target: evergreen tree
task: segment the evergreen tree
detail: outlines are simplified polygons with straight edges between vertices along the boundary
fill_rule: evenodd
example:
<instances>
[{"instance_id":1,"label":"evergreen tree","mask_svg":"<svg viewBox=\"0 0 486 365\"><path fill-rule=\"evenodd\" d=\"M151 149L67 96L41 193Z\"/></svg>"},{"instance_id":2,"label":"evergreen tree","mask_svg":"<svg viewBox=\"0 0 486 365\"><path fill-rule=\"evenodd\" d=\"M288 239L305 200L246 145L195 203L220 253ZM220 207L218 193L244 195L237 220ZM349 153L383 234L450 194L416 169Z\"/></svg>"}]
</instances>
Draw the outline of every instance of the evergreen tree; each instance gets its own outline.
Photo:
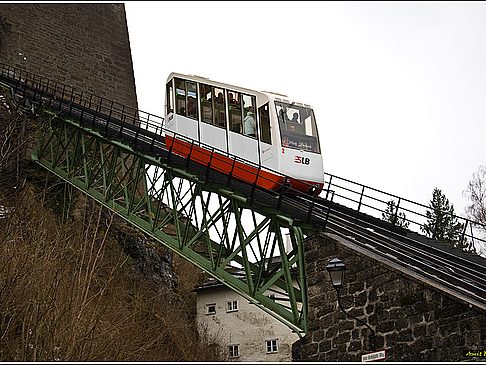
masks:
<instances>
[{"instance_id":1,"label":"evergreen tree","mask_svg":"<svg viewBox=\"0 0 486 365\"><path fill-rule=\"evenodd\" d=\"M401 212L397 214L397 207L395 202L392 198L391 200L387 202L387 206L386 210L382 213L382 220L389 222L397 226L405 228L408 228L409 224L409 223L406 218L405 212Z\"/></svg>"},{"instance_id":2,"label":"evergreen tree","mask_svg":"<svg viewBox=\"0 0 486 365\"><path fill-rule=\"evenodd\" d=\"M453 246L459 246L459 242L461 238L462 228L463 230L463 224L459 223L454 214L454 207L445 196L440 189L436 188L433 191L432 199L429 204L429 209L426 213L427 223L422 225L421 229L427 236L431 238L448 242Z\"/></svg>"}]
</instances>

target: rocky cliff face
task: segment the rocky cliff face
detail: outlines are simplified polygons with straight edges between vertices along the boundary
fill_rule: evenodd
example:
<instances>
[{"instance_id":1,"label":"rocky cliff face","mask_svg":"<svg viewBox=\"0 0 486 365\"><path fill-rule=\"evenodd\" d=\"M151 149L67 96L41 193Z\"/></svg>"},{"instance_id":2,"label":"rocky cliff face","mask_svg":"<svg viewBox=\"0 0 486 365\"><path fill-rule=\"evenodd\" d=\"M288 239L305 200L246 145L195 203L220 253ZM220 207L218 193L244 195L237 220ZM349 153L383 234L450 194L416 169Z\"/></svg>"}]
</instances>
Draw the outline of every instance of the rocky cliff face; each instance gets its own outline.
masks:
<instances>
[{"instance_id":1,"label":"rocky cliff face","mask_svg":"<svg viewBox=\"0 0 486 365\"><path fill-rule=\"evenodd\" d=\"M173 263L173 256L172 252L162 247L161 244L149 238L145 235L131 226L120 218L116 218L112 230L112 235L119 242L125 253L131 257L134 266L143 280L147 280L159 287L166 287L175 290L178 286L178 279L174 272Z\"/></svg>"}]
</instances>

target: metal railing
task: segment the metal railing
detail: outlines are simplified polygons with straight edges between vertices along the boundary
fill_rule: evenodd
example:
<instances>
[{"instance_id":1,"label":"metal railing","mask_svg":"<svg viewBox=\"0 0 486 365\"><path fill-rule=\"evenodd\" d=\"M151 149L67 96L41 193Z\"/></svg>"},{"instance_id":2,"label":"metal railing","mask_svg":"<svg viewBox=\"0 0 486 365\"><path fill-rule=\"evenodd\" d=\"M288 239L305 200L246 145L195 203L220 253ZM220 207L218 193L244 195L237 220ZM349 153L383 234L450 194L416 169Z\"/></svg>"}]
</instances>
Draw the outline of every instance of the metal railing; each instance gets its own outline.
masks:
<instances>
[{"instance_id":1,"label":"metal railing","mask_svg":"<svg viewBox=\"0 0 486 365\"><path fill-rule=\"evenodd\" d=\"M404 226L411 231L416 233L423 234L422 228L427 223L427 211L432 210L429 206L355 182L329 173L325 173L325 191L334 191L334 202L383 220L395 225ZM461 224L461 233L457 240L460 244L471 243L476 247L481 246L486 247L486 237L481 235L483 231L486 235L486 225L480 223L464 217L455 214L451 217ZM394 212L390 212L389 201L394 201L393 207ZM450 212L442 211L446 215L450 215Z\"/></svg>"},{"instance_id":2,"label":"metal railing","mask_svg":"<svg viewBox=\"0 0 486 365\"><path fill-rule=\"evenodd\" d=\"M234 176L235 167L238 163L245 166L254 177L250 197L250 203L254 201L254 193L257 188L257 182L273 182L263 172L269 172L279 177L278 188L275 192L280 203L285 193L303 194L287 184L292 178L269 168L264 168L253 162L167 129L164 126L164 118L118 103L96 95L77 91L72 87L45 78L4 64L0 64L0 80L6 81L16 95L20 95L24 102L30 100L36 103L57 111L61 114L79 119L83 124L88 125L114 138L125 140L130 135L134 149L138 150L143 149L156 154L156 149L165 146L164 137L169 136L190 145L190 153L198 146L207 159L205 176L208 176L215 158L221 163L228 164L227 179L228 187ZM320 195L324 198L381 219L387 211L389 201L393 200L395 212L390 223L397 224L407 222L410 230L420 233L427 217L428 206L334 175L325 173L324 190ZM486 231L486 227L480 223L454 214L462 228L460 243L467 241L486 245L486 239L480 236L482 230ZM172 143L170 148L166 149L168 162L175 155L186 158L187 168L190 160L187 155L175 150ZM307 194L310 201L307 217L309 221L318 194ZM305 186L312 188L311 184L300 182ZM221 156L228 160L221 162Z\"/></svg>"},{"instance_id":3,"label":"metal railing","mask_svg":"<svg viewBox=\"0 0 486 365\"><path fill-rule=\"evenodd\" d=\"M53 81L44 77L0 63L0 81L11 88L13 98L29 108L42 107L58 112L60 116L78 118L81 123L96 129L111 137L126 140L129 135L132 139L132 145L134 149L148 151L154 154L157 147L164 148L165 142L164 138L168 136L190 144L190 152L196 147L201 148L201 153L206 154L207 159L206 172L206 178L210 169L215 169L212 163L216 158L221 163L230 165L227 174L227 186L235 176L235 165L240 169L245 169L253 177L252 181L245 181L252 186L250 196L250 205L254 200L254 195L259 183L270 183L278 186L273 193L279 195L279 202L285 193L303 194L301 190L296 189L289 185L290 180L297 180L270 168L264 167L256 163L167 129L164 126L164 118L130 107L96 95L77 91L73 87ZM307 216L309 222L312 208L319 192L314 185L299 180L299 184L314 192L306 195L311 201ZM186 158L189 163L189 156L173 149L174 142L169 149L165 148L168 162L174 154ZM278 177L276 182L273 177L268 177L268 172ZM225 157L227 161L220 159Z\"/></svg>"}]
</instances>

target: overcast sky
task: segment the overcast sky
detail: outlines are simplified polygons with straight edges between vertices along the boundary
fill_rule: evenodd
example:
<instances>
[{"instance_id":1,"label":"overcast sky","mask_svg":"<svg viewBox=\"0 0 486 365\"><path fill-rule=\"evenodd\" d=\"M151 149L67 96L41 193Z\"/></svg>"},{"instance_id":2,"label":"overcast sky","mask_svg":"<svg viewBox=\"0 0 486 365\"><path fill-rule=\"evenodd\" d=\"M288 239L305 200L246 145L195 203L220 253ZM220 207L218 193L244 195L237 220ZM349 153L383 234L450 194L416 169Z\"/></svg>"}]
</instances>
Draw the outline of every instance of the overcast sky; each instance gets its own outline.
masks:
<instances>
[{"instance_id":1,"label":"overcast sky","mask_svg":"<svg viewBox=\"0 0 486 365\"><path fill-rule=\"evenodd\" d=\"M141 110L162 116L166 77L172 71L204 76L214 80L254 89L279 92L312 105L316 115L323 154L325 171L426 205L430 201L434 187L440 188L454 205L457 214L464 215L465 199L462 194L479 165L486 165L486 2L248 2L130 2L125 2L139 106Z\"/></svg>"}]
</instances>

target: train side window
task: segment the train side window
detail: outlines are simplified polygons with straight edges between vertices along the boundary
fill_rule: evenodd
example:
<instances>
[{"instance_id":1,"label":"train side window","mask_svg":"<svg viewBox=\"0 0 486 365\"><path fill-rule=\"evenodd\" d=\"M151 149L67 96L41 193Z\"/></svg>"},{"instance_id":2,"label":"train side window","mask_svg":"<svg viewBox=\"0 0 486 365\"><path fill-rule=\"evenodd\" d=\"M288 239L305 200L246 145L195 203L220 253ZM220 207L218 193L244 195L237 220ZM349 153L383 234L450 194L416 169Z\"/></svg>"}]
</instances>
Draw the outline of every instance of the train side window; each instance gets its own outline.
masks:
<instances>
[{"instance_id":1,"label":"train side window","mask_svg":"<svg viewBox=\"0 0 486 365\"><path fill-rule=\"evenodd\" d=\"M237 133L242 133L242 120L241 101L241 97L240 93L232 91L227 91L229 116L230 130Z\"/></svg>"},{"instance_id":2,"label":"train side window","mask_svg":"<svg viewBox=\"0 0 486 365\"><path fill-rule=\"evenodd\" d=\"M243 134L251 137L256 138L257 134L256 117L255 113L256 109L255 104L256 106L255 98L254 96L246 95L242 94L243 108Z\"/></svg>"},{"instance_id":3,"label":"train side window","mask_svg":"<svg viewBox=\"0 0 486 365\"><path fill-rule=\"evenodd\" d=\"M175 96L176 100L176 113L180 115L186 116L186 93L185 80L175 78L175 86L176 92Z\"/></svg>"},{"instance_id":4,"label":"train side window","mask_svg":"<svg viewBox=\"0 0 486 365\"><path fill-rule=\"evenodd\" d=\"M268 103L261 106L258 110L259 116L260 136L260 140L265 143L271 144L270 122L269 111L269 105Z\"/></svg>"},{"instance_id":5,"label":"train side window","mask_svg":"<svg viewBox=\"0 0 486 365\"><path fill-rule=\"evenodd\" d=\"M220 88L213 87L213 93L214 97L213 100L214 114L213 112L214 119L213 124L219 127L226 128L226 120L225 105L224 90Z\"/></svg>"},{"instance_id":6,"label":"train side window","mask_svg":"<svg viewBox=\"0 0 486 365\"><path fill-rule=\"evenodd\" d=\"M187 101L187 108L186 112L188 117L194 119L198 119L197 97L197 87L195 82L186 81Z\"/></svg>"},{"instance_id":7,"label":"train side window","mask_svg":"<svg viewBox=\"0 0 486 365\"><path fill-rule=\"evenodd\" d=\"M213 119L212 106L212 87L204 84L200 84L200 95L201 117L201 121L207 123L212 124Z\"/></svg>"}]
</instances>

